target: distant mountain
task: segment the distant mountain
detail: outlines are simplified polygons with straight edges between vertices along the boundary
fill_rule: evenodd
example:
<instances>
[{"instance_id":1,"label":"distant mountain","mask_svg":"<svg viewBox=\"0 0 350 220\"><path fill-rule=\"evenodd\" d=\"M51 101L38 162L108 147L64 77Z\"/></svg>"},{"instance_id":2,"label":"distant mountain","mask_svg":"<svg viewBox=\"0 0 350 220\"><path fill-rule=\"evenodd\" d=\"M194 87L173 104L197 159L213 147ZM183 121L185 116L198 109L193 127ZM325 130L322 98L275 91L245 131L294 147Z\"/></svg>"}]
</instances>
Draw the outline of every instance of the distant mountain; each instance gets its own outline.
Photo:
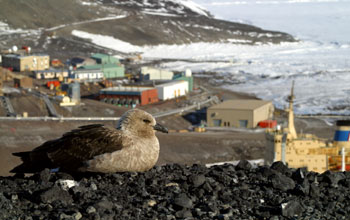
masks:
<instances>
[{"instance_id":1,"label":"distant mountain","mask_svg":"<svg viewBox=\"0 0 350 220\"><path fill-rule=\"evenodd\" d=\"M106 35L137 45L179 44L195 42L227 42L243 44L256 44L290 42L296 41L291 35L284 33L264 30L254 26L215 19L208 11L191 1L187 0L58 0L0 0L0 49L5 49L15 45L29 45L36 51L47 51L52 57L65 58L76 55L81 55L91 52L118 52L92 44L87 40L80 39L71 34L73 30L79 30L95 34Z\"/></svg>"}]
</instances>

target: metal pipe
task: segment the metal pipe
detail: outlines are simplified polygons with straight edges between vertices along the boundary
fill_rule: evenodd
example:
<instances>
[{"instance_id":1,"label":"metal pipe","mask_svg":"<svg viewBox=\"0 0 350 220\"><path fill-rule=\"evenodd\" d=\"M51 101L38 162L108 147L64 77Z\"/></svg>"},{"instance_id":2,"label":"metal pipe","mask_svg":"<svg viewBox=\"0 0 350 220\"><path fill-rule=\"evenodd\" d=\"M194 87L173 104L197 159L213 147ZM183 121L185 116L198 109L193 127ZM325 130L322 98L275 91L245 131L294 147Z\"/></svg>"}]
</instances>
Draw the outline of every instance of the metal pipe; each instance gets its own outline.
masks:
<instances>
[{"instance_id":1,"label":"metal pipe","mask_svg":"<svg viewBox=\"0 0 350 220\"><path fill-rule=\"evenodd\" d=\"M346 170L345 165L345 149L343 146L341 152L342 158L342 162L341 171L344 172Z\"/></svg>"}]
</instances>

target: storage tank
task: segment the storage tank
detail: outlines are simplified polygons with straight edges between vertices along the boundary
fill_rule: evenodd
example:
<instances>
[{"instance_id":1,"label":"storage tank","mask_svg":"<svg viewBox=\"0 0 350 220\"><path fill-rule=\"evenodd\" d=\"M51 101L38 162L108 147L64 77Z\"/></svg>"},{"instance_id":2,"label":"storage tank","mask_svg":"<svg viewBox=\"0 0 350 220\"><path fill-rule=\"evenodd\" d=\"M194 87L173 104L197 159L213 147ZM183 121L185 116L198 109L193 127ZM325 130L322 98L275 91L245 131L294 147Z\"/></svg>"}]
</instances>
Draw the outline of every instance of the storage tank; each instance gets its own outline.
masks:
<instances>
[{"instance_id":1,"label":"storage tank","mask_svg":"<svg viewBox=\"0 0 350 220\"><path fill-rule=\"evenodd\" d=\"M77 82L73 82L75 83L70 83L69 85L68 94L71 99L72 102L76 103L80 103L80 98L81 100L80 93L80 84Z\"/></svg>"},{"instance_id":2,"label":"storage tank","mask_svg":"<svg viewBox=\"0 0 350 220\"><path fill-rule=\"evenodd\" d=\"M337 128L337 129L335 132L333 145L338 147L340 148L344 147L346 150L346 152L350 152L350 120L340 120L336 122Z\"/></svg>"}]
</instances>

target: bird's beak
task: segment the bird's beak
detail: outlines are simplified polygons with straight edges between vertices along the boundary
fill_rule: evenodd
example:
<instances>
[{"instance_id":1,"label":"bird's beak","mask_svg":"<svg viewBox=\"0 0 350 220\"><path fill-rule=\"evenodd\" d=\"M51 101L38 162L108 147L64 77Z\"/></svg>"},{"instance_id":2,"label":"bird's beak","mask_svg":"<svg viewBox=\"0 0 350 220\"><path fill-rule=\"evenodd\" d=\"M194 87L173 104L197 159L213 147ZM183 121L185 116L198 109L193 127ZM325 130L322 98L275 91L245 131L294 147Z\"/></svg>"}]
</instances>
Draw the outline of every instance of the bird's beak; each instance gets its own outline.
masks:
<instances>
[{"instance_id":1,"label":"bird's beak","mask_svg":"<svg viewBox=\"0 0 350 220\"><path fill-rule=\"evenodd\" d=\"M157 123L153 128L154 128L154 130L160 131L164 133L168 133L168 129L165 127Z\"/></svg>"}]
</instances>

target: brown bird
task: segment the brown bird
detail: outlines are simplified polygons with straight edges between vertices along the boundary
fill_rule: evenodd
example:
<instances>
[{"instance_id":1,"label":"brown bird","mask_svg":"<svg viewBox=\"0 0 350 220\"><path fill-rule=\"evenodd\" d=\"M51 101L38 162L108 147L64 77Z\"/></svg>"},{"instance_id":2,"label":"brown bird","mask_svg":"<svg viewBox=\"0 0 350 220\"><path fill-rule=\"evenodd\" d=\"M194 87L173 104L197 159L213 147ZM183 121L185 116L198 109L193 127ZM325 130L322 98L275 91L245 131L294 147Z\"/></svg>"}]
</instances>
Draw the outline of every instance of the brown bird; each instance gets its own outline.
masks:
<instances>
[{"instance_id":1,"label":"brown bird","mask_svg":"<svg viewBox=\"0 0 350 220\"><path fill-rule=\"evenodd\" d=\"M14 153L13 155L20 157L23 163L10 171L13 173L31 173L38 172L46 168L53 169L57 168L69 172L99 172L106 173L132 171L137 172L141 172L149 170L156 164L159 154L159 142L155 134L156 130L167 133L167 129L156 122L153 116L142 110L136 109L132 109L123 114L117 124L116 128L106 126L99 124L95 124L83 126L64 134L61 138L48 141L31 151Z\"/></svg>"}]
</instances>

